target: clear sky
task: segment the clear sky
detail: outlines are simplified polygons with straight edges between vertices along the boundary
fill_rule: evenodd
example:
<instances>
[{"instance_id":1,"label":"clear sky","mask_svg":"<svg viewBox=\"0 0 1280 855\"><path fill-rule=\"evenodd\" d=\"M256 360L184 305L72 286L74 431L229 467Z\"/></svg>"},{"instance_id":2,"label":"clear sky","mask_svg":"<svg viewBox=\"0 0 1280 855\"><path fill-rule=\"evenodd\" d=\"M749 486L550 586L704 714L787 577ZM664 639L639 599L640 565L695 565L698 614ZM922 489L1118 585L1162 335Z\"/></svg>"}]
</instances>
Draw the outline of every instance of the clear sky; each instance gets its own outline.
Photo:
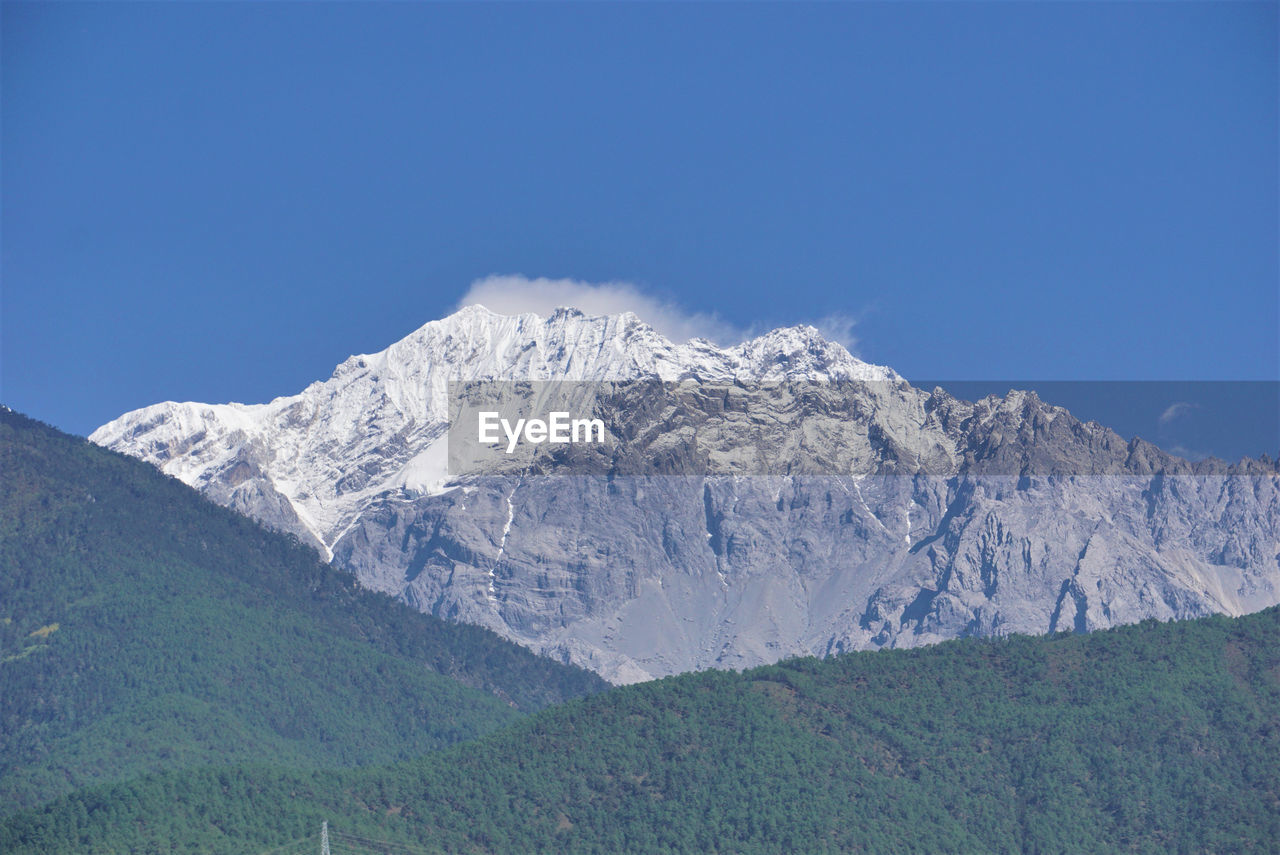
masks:
<instances>
[{"instance_id":1,"label":"clear sky","mask_svg":"<svg viewBox=\"0 0 1280 855\"><path fill-rule=\"evenodd\" d=\"M856 352L912 378L1279 379L1277 3L845 3L803 4L3 3L0 401L82 435L127 410L166 399L257 402L298 391L352 353L376 351L456 306L476 280L495 274L633 283L624 293L733 331L830 318L853 320Z\"/></svg>"}]
</instances>

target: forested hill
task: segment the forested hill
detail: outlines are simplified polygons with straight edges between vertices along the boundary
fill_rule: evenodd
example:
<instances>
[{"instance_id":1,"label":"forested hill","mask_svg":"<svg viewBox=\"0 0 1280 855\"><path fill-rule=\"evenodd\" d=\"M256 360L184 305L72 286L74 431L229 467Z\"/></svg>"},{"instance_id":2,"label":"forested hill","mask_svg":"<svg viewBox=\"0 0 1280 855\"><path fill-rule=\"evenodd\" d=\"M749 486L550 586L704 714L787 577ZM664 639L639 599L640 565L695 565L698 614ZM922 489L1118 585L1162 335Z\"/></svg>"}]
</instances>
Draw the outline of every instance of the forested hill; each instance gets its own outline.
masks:
<instances>
[{"instance_id":1,"label":"forested hill","mask_svg":"<svg viewBox=\"0 0 1280 855\"><path fill-rule=\"evenodd\" d=\"M312 550L213 504L188 487L147 465L0 408L0 814L86 786L161 769L254 760L289 768L392 762L493 730L528 712L607 687L598 676L543 659L480 628L446 623L359 587L350 575L323 564Z\"/></svg>"},{"instance_id":2,"label":"forested hill","mask_svg":"<svg viewBox=\"0 0 1280 855\"><path fill-rule=\"evenodd\" d=\"M217 852L312 851L321 820L328 820L337 840L398 841L402 846L339 851L521 853L623 852L846 853L1275 853L1280 835L1280 609L1244 617L1139 625L1085 635L949 642L932 648L852 654L826 661L805 659L738 673L704 672L630 686L544 711L502 732L389 768L301 775L258 767L160 775L81 793L0 824L0 851L13 853L112 852Z\"/></svg>"}]
</instances>

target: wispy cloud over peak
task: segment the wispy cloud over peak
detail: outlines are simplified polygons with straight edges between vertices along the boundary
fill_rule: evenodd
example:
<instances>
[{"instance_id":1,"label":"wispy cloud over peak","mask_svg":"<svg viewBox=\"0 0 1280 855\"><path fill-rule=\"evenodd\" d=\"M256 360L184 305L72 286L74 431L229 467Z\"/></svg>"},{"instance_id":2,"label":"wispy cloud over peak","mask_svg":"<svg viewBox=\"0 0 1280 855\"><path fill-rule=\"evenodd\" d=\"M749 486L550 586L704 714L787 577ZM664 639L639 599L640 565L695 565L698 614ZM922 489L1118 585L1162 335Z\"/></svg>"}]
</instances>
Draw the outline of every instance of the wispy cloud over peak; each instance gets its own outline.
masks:
<instances>
[{"instance_id":1,"label":"wispy cloud over peak","mask_svg":"<svg viewBox=\"0 0 1280 855\"><path fill-rule=\"evenodd\" d=\"M535 313L546 316L559 307L574 307L589 315L611 315L630 311L672 341L682 342L694 338L705 338L722 345L736 343L746 337L748 331L735 326L713 313L690 312L668 301L661 300L644 293L632 283L618 281L598 283L569 279L530 278L522 275L493 275L473 282L459 303L459 307L478 304L501 314Z\"/></svg>"},{"instance_id":2,"label":"wispy cloud over peak","mask_svg":"<svg viewBox=\"0 0 1280 855\"><path fill-rule=\"evenodd\" d=\"M1200 408L1198 404L1182 401L1173 404L1166 408L1158 418L1158 424L1165 427L1180 417Z\"/></svg>"},{"instance_id":3,"label":"wispy cloud over peak","mask_svg":"<svg viewBox=\"0 0 1280 855\"><path fill-rule=\"evenodd\" d=\"M474 281L459 302L459 308L478 304L501 314L534 313L545 316L562 307L576 308L589 315L611 315L630 311L672 341L683 342L693 338L707 339L721 345L734 344L773 328L760 323L742 328L713 313L689 311L671 301L658 298L646 293L633 283L621 281L595 283L565 278L557 279L510 274L490 276ZM857 339L854 334L856 319L850 315L836 313L810 322L827 338L839 343L856 354Z\"/></svg>"}]
</instances>

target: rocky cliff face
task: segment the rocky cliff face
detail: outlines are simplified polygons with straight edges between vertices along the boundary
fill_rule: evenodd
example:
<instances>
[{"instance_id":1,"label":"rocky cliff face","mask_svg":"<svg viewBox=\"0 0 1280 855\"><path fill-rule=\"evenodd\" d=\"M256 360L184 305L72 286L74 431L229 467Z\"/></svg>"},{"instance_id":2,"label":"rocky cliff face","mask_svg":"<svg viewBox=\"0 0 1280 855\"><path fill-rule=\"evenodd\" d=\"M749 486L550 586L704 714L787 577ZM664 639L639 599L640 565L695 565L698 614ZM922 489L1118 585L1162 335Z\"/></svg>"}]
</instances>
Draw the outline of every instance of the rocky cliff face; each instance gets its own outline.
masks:
<instances>
[{"instance_id":1,"label":"rocky cliff face","mask_svg":"<svg viewBox=\"0 0 1280 855\"><path fill-rule=\"evenodd\" d=\"M424 611L485 626L541 652L590 667L614 681L627 682L703 667L746 667L790 655L926 643L966 635L1084 631L1143 619L1245 613L1280 602L1280 470L1269 461L1189 463L1070 415L1024 391L971 403L910 386L889 369L862 363L809 328L786 329L726 350L701 341L674 346L631 315L592 319L573 311L503 318L473 306L418 331L379 354L351 357L326 381L265 405L162 404L127 414L93 433L93 441L147 459L221 502L307 540L371 587L398 595ZM513 380L604 384L595 405L624 446L559 448L509 466L462 472L448 468L450 402L458 383Z\"/></svg>"}]
</instances>

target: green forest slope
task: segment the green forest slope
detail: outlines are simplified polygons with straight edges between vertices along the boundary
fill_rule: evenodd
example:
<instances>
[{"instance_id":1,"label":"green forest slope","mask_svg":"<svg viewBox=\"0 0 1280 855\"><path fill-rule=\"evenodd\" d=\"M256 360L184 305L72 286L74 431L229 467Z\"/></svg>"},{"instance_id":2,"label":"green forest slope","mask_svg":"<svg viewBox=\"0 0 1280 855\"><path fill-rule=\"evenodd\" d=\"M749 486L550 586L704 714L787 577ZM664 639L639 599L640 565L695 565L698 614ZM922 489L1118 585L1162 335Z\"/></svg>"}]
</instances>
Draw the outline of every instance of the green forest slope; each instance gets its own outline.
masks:
<instances>
[{"instance_id":1,"label":"green forest slope","mask_svg":"<svg viewBox=\"0 0 1280 855\"><path fill-rule=\"evenodd\" d=\"M313 551L218 506L153 468L0 408L0 815L86 786L168 768L249 761L304 768L393 762L494 730L530 711L607 687L596 675L545 660L482 629L445 623L358 587L351 576L322 563Z\"/></svg>"},{"instance_id":2,"label":"green forest slope","mask_svg":"<svg viewBox=\"0 0 1280 855\"><path fill-rule=\"evenodd\" d=\"M1134 626L1082 636L959 641L919 650L851 654L825 661L806 659L740 673L705 672L622 688L550 709L490 736L386 768L300 774L257 767L164 774L82 792L0 824L0 851L13 853L108 852L262 852L316 832L324 819L345 844L358 837L412 845L361 851L502 853L567 852L1180 853L1277 852L1280 842L1280 608L1250 616ZM282 851L315 851L313 838Z\"/></svg>"}]
</instances>

